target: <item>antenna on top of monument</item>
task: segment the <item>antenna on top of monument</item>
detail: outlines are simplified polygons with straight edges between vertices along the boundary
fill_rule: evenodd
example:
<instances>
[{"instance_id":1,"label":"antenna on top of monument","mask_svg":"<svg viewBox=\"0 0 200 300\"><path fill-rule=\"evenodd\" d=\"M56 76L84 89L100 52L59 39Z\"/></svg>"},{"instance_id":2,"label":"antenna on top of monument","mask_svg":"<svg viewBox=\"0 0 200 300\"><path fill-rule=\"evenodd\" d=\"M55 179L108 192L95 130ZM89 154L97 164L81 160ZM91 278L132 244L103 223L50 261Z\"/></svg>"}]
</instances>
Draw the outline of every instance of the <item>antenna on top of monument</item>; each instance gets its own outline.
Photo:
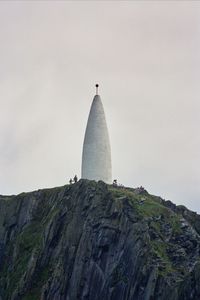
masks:
<instances>
[{"instance_id":1,"label":"antenna on top of monument","mask_svg":"<svg viewBox=\"0 0 200 300\"><path fill-rule=\"evenodd\" d=\"M98 90L99 84L97 84L95 85L96 89L96 95L98 95Z\"/></svg>"}]
</instances>

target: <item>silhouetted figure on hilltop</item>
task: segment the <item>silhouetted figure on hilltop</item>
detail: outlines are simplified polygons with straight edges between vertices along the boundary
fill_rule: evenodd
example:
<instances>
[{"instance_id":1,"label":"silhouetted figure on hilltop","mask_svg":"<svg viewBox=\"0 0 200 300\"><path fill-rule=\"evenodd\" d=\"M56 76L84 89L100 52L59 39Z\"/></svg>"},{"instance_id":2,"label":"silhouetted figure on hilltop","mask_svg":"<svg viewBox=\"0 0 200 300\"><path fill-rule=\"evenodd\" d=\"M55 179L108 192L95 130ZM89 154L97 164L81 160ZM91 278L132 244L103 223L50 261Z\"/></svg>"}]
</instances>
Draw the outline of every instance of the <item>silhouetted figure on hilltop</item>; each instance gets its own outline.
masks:
<instances>
[{"instance_id":1,"label":"silhouetted figure on hilltop","mask_svg":"<svg viewBox=\"0 0 200 300\"><path fill-rule=\"evenodd\" d=\"M113 182L113 186L118 186L117 179L114 179Z\"/></svg>"},{"instance_id":2,"label":"silhouetted figure on hilltop","mask_svg":"<svg viewBox=\"0 0 200 300\"><path fill-rule=\"evenodd\" d=\"M78 180L78 178L76 174L74 177L74 182L75 184Z\"/></svg>"}]
</instances>

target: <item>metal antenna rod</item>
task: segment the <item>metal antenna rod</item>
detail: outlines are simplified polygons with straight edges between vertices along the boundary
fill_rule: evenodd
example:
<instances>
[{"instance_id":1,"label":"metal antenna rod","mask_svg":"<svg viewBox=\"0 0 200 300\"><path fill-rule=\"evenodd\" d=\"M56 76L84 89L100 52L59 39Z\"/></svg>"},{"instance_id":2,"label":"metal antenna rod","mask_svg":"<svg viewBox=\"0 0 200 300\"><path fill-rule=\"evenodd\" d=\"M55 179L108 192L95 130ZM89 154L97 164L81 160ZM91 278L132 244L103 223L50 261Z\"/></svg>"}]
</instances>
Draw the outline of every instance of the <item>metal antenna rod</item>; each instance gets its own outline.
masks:
<instances>
[{"instance_id":1,"label":"metal antenna rod","mask_svg":"<svg viewBox=\"0 0 200 300\"><path fill-rule=\"evenodd\" d=\"M99 85L97 84L95 85L96 89L96 95L98 95L98 89Z\"/></svg>"}]
</instances>

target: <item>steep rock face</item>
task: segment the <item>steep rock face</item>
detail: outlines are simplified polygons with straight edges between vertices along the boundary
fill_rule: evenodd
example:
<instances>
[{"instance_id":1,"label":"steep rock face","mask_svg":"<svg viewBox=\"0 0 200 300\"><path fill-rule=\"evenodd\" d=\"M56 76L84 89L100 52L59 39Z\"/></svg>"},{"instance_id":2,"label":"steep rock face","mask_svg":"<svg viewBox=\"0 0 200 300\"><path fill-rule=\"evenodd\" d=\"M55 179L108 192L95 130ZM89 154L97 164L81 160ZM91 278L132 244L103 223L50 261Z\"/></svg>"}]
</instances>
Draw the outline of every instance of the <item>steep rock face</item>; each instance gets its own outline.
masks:
<instances>
[{"instance_id":1,"label":"steep rock face","mask_svg":"<svg viewBox=\"0 0 200 300\"><path fill-rule=\"evenodd\" d=\"M36 191L31 193L23 193L17 196L0 196L0 300L26 300L69 300L82 299L95 300L99 299L110 300L150 300L179 300L200 299L200 261L199 256L200 234L200 217L182 206L176 206L172 203L148 194L145 190L115 187L107 185L102 182L97 183L81 179L78 183L57 188Z\"/></svg>"}]
</instances>

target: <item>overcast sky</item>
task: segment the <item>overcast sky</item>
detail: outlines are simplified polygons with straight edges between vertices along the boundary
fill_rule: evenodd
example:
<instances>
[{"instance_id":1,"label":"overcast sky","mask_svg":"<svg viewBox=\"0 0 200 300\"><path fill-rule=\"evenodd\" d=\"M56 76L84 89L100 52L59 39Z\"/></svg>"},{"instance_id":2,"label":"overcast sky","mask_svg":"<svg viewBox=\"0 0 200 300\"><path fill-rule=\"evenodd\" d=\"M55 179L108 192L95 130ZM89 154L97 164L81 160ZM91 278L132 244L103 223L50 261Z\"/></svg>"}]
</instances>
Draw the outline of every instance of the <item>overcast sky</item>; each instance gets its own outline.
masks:
<instances>
[{"instance_id":1,"label":"overcast sky","mask_svg":"<svg viewBox=\"0 0 200 300\"><path fill-rule=\"evenodd\" d=\"M97 81L101 85L99 90L106 114L112 150L113 178L124 185L135 187L142 185L151 193L184 205L200 213L200 84L200 2L196 1L82 1L20 1L0 1L0 190L0 194L14 194L35 189L63 185L75 174L80 175L83 138L90 106L95 92L94 86Z\"/></svg>"}]
</instances>

